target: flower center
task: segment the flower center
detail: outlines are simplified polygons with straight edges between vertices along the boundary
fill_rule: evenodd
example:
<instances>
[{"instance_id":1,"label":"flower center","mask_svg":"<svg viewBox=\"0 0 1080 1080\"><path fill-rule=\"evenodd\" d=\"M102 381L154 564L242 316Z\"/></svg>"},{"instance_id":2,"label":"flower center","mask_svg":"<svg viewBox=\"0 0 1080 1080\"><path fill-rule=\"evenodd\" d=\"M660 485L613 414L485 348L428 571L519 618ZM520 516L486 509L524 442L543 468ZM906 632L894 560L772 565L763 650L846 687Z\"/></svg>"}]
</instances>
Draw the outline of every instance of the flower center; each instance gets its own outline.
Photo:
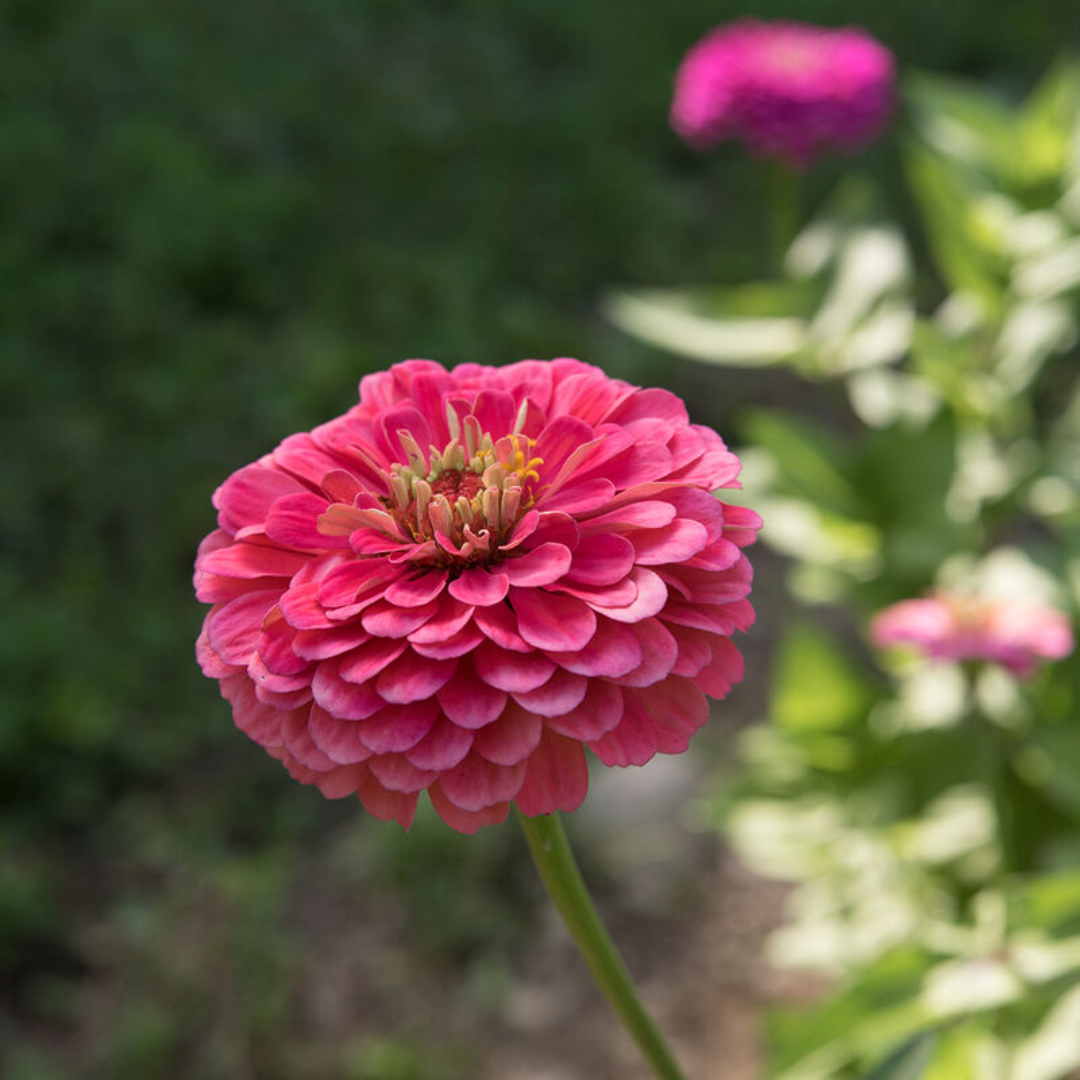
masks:
<instances>
[{"instance_id":1,"label":"flower center","mask_svg":"<svg viewBox=\"0 0 1080 1080\"><path fill-rule=\"evenodd\" d=\"M491 563L500 557L499 546L507 540L521 514L535 502L534 489L542 459L532 456L536 441L516 432L496 440L483 430L475 416L469 415L462 422L451 405L447 410L452 439L441 451L433 445L425 454L408 431L397 432L409 461L391 465L390 494L383 503L403 531L421 545L430 545L430 561L437 565Z\"/></svg>"}]
</instances>

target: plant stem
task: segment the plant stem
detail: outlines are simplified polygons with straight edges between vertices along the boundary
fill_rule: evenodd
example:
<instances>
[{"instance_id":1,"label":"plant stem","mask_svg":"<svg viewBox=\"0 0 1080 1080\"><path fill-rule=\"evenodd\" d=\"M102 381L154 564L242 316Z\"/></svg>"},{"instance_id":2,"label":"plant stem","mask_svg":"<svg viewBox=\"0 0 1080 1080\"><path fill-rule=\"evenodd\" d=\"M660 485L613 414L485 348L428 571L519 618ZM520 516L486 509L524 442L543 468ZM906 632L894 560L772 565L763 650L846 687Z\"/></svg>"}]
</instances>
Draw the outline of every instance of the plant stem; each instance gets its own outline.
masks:
<instances>
[{"instance_id":1,"label":"plant stem","mask_svg":"<svg viewBox=\"0 0 1080 1080\"><path fill-rule=\"evenodd\" d=\"M597 913L579 871L557 813L530 818L519 812L518 817L524 831L535 864L551 898L598 984L613 1006L655 1073L662 1080L686 1080L670 1050L640 1001L631 978Z\"/></svg>"},{"instance_id":2,"label":"plant stem","mask_svg":"<svg viewBox=\"0 0 1080 1080\"><path fill-rule=\"evenodd\" d=\"M767 184L769 224L769 236L771 244L772 271L782 275L785 256L800 229L801 201L801 176L793 169L781 161L770 161L765 165L768 173Z\"/></svg>"}]
</instances>

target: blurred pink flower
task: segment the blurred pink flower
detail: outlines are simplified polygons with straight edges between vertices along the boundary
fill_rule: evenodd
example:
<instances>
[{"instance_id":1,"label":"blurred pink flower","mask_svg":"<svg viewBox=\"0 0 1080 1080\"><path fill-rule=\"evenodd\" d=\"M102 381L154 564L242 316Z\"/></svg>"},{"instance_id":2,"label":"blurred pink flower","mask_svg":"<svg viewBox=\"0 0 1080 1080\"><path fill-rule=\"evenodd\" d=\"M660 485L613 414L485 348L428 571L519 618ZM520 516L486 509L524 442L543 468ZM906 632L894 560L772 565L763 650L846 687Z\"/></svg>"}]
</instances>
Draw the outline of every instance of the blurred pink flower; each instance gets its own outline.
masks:
<instances>
[{"instance_id":1,"label":"blurred pink flower","mask_svg":"<svg viewBox=\"0 0 1080 1080\"><path fill-rule=\"evenodd\" d=\"M234 473L213 495L220 527L201 543L194 574L197 596L211 605L197 647L198 661L231 703L236 724L300 779L334 798L356 793L372 815L410 825L422 790L448 825L465 832L505 818L510 800L529 816L577 808L587 791L586 745L609 766L641 765L658 753L680 753L709 715L705 694L723 698L744 670L730 635L751 625L751 568L741 549L753 541L760 520L750 510L720 503L710 491L737 485L739 462L715 432L689 422L683 402L665 390L636 388L575 360L525 361L501 368L410 361L361 381L359 405L312 432L290 436L275 451Z\"/></svg>"},{"instance_id":2,"label":"blurred pink flower","mask_svg":"<svg viewBox=\"0 0 1080 1080\"><path fill-rule=\"evenodd\" d=\"M753 153L784 158L790 165L807 166L823 151L852 149L871 141L886 125L895 107L894 58L890 51L859 28L829 29L791 21L761 22L748 18L717 28L689 50L678 71L671 115L672 126L688 143L704 149L726 138L739 138Z\"/></svg>"},{"instance_id":3,"label":"blurred pink flower","mask_svg":"<svg viewBox=\"0 0 1080 1080\"><path fill-rule=\"evenodd\" d=\"M909 643L927 657L936 660L981 660L1001 665L1020 678L1031 677L1039 660L1058 660L1070 654L1074 645L1072 627L1067 617L1057 609L1039 604L1024 604L940 592L928 597L899 602L878 613L871 626L872 639L881 647Z\"/></svg>"}]
</instances>

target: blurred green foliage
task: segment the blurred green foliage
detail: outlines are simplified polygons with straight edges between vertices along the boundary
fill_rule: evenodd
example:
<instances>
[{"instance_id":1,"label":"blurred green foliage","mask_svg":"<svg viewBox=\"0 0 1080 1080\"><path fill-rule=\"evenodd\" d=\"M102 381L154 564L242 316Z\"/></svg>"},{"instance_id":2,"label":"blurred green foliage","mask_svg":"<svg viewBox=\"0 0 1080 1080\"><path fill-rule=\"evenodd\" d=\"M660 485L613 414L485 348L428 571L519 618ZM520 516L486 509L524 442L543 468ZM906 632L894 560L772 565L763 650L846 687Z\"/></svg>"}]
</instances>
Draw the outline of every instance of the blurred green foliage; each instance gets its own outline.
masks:
<instances>
[{"instance_id":1,"label":"blurred green foliage","mask_svg":"<svg viewBox=\"0 0 1080 1080\"><path fill-rule=\"evenodd\" d=\"M194 546L212 522L208 496L220 479L282 438L344 409L361 374L410 355L494 361L577 352L618 374L663 383L680 377L651 352L617 337L594 316L594 298L608 281L739 280L759 270L754 167L731 152L700 160L672 138L664 123L672 72L684 49L710 25L747 12L866 23L902 57L933 69L989 73L1010 88L1074 26L1066 0L1045 0L986 19L977 0L870 12L848 0L779 6L682 0L659 7L562 0L423 2L308 0L163 5L124 0L5 0L0 9L0 506L0 801L0 1074L7 1080L89 1077L299 1075L398 1080L470 1073L469 1055L436 1057L414 1030L355 1031L340 1045L299 1023L293 984L307 941L295 912L310 879L353 906L372 893L399 898L407 932L434 962L479 971L471 991L483 1007L524 918L516 845L497 836L467 843L421 821L409 842L366 824L352 805L325 805L242 740L190 657L200 615L187 586ZM826 191L842 164L816 181Z\"/></svg>"}]
</instances>

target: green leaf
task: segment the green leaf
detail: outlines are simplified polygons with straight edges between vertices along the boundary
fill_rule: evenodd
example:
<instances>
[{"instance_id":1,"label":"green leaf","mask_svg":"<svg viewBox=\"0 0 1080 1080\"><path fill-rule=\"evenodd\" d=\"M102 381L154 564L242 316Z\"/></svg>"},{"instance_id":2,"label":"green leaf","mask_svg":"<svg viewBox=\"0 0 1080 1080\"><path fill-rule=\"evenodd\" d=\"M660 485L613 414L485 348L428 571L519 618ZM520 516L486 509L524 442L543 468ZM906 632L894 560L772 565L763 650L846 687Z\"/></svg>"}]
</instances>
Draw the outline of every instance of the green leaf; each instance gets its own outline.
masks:
<instances>
[{"instance_id":1,"label":"green leaf","mask_svg":"<svg viewBox=\"0 0 1080 1080\"><path fill-rule=\"evenodd\" d=\"M873 697L865 682L848 662L844 653L821 629L810 624L797 624L786 632L781 644L770 713L775 722L793 732L826 732L845 728L862 720Z\"/></svg>"},{"instance_id":2,"label":"green leaf","mask_svg":"<svg viewBox=\"0 0 1080 1080\"><path fill-rule=\"evenodd\" d=\"M920 147L910 147L905 161L909 182L921 208L931 252L944 281L950 289L971 294L990 312L999 312L1003 305L1004 275L992 272L1000 256L979 233L973 217L973 200L978 192L966 182L962 173L939 155Z\"/></svg>"},{"instance_id":3,"label":"green leaf","mask_svg":"<svg viewBox=\"0 0 1080 1080\"><path fill-rule=\"evenodd\" d=\"M806 344L806 318L815 307L820 289L806 282L754 283L740 287L630 290L611 293L601 305L605 316L620 329L651 344L694 359L730 366L761 366L777 363L795 356Z\"/></svg>"},{"instance_id":4,"label":"green leaf","mask_svg":"<svg viewBox=\"0 0 1080 1080\"><path fill-rule=\"evenodd\" d=\"M933 1054L938 1037L936 1032L924 1032L916 1035L910 1039L864 1077L864 1080L920 1080L924 1076Z\"/></svg>"},{"instance_id":5,"label":"green leaf","mask_svg":"<svg viewBox=\"0 0 1080 1080\"><path fill-rule=\"evenodd\" d=\"M804 418L772 412L760 411L752 414L745 425L748 442L771 453L780 471L779 493L800 498L843 517L859 518L859 497L843 465L851 454L834 433L824 426Z\"/></svg>"}]
</instances>

